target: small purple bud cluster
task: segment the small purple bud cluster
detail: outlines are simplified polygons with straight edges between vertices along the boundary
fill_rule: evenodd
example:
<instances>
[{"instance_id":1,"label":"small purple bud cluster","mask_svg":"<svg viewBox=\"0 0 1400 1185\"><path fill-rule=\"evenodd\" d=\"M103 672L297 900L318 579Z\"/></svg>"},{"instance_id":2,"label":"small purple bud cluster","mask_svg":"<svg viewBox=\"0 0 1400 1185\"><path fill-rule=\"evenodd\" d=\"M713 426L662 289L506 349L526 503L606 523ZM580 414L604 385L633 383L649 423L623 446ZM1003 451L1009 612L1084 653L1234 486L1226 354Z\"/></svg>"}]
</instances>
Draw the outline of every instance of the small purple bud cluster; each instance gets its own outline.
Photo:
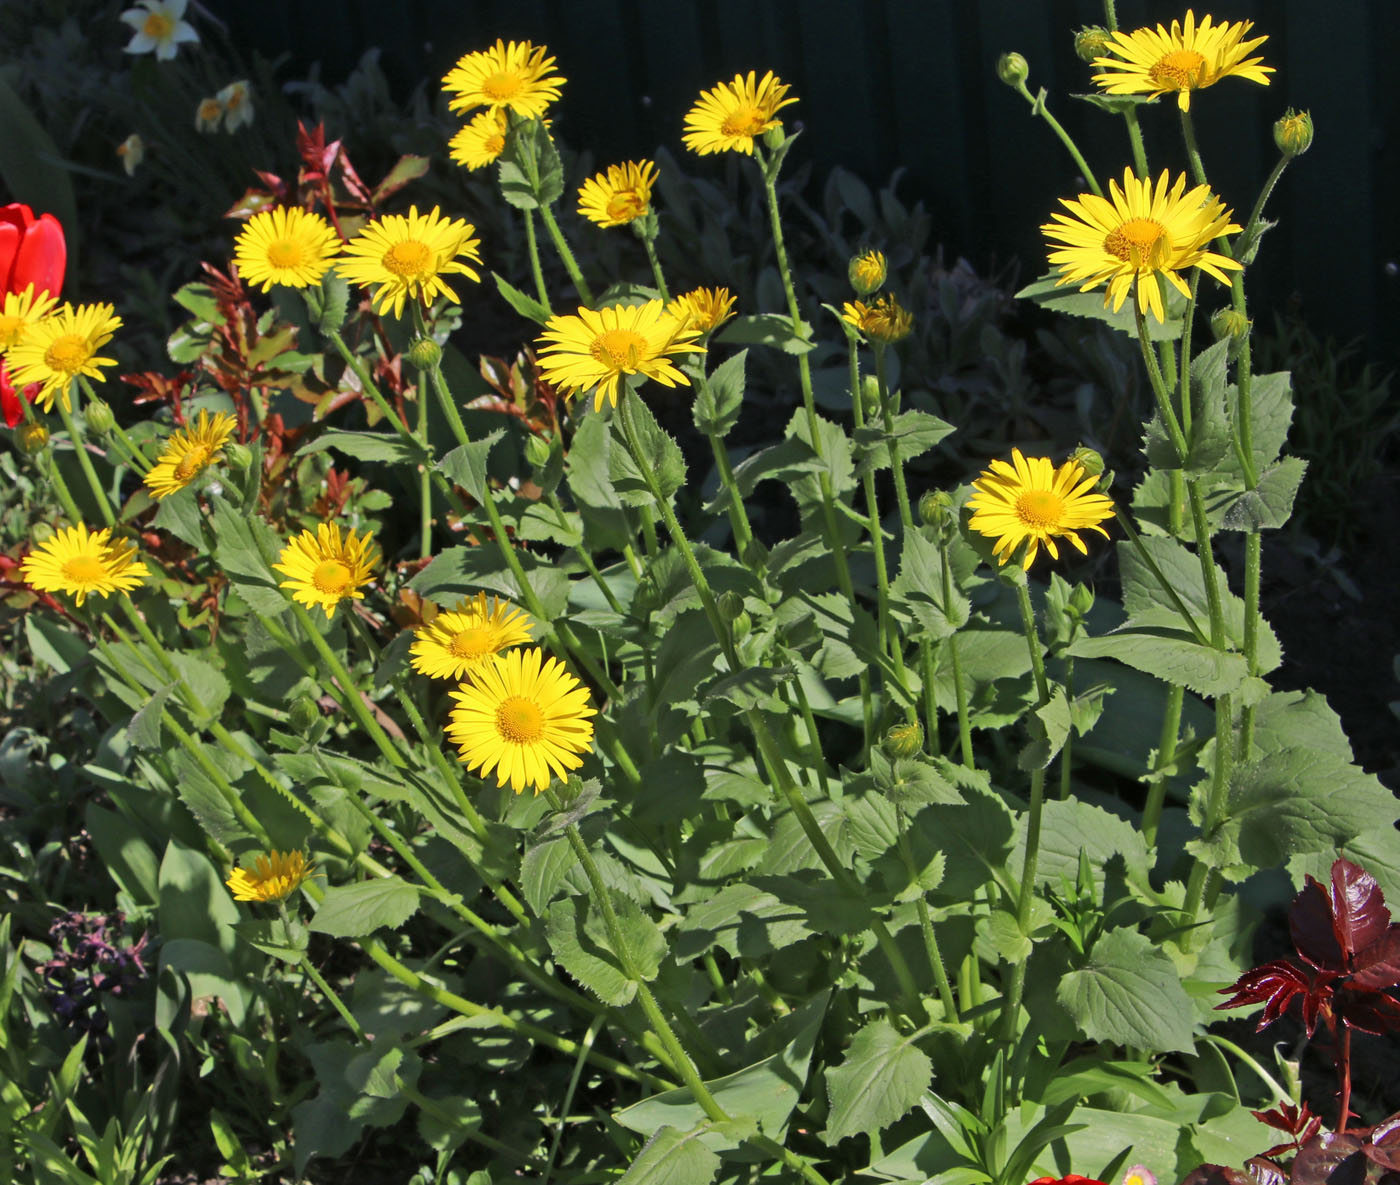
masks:
<instances>
[{"instance_id":1,"label":"small purple bud cluster","mask_svg":"<svg viewBox=\"0 0 1400 1185\"><path fill-rule=\"evenodd\" d=\"M36 968L51 1007L62 1021L83 1031L99 1033L106 1029L107 1019L100 1002L103 993L121 997L149 974L144 959L149 954L147 933L131 944L124 935L125 917L120 911L109 914L89 914L71 910L57 917L48 930L56 954Z\"/></svg>"}]
</instances>

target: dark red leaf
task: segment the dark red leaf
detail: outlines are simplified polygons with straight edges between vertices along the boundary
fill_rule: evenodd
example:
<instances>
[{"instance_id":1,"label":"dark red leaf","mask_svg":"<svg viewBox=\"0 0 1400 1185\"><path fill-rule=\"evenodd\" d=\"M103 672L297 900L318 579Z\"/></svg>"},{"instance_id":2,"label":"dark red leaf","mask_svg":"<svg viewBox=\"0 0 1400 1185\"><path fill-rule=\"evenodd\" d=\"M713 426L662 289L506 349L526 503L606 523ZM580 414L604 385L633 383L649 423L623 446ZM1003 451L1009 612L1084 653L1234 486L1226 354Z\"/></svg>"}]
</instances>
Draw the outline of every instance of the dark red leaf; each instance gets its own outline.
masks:
<instances>
[{"instance_id":1,"label":"dark red leaf","mask_svg":"<svg viewBox=\"0 0 1400 1185\"><path fill-rule=\"evenodd\" d=\"M1187 1175L1180 1185L1252 1185L1250 1177L1240 1170L1231 1167L1211 1164L1203 1164Z\"/></svg>"},{"instance_id":2,"label":"dark red leaf","mask_svg":"<svg viewBox=\"0 0 1400 1185\"><path fill-rule=\"evenodd\" d=\"M1294 1160L1291 1170L1292 1185L1361 1185L1365 1181L1367 1160L1363 1150L1364 1140L1350 1132L1338 1133L1324 1133L1305 1143Z\"/></svg>"},{"instance_id":3,"label":"dark red leaf","mask_svg":"<svg viewBox=\"0 0 1400 1185\"><path fill-rule=\"evenodd\" d=\"M1334 862L1331 872L1331 907L1333 915L1333 927L1339 943L1349 957L1381 939L1392 924L1382 891L1373 877L1363 869L1342 857Z\"/></svg>"},{"instance_id":4,"label":"dark red leaf","mask_svg":"<svg viewBox=\"0 0 1400 1185\"><path fill-rule=\"evenodd\" d=\"M1359 951L1354 961L1355 971L1349 981L1352 986L1368 989L1381 989L1400 985L1400 926L1392 924L1380 940Z\"/></svg>"},{"instance_id":5,"label":"dark red leaf","mask_svg":"<svg viewBox=\"0 0 1400 1185\"><path fill-rule=\"evenodd\" d=\"M1265 1006L1256 1026L1257 1032L1281 1017L1295 996L1302 999L1303 1019L1311 1037L1319 1019L1330 1004L1333 980L1337 978L1337 973L1302 966L1290 960L1275 960L1248 971L1231 988L1221 989L1222 993L1235 992L1232 998L1216 1008L1225 1009L1263 1002Z\"/></svg>"},{"instance_id":6,"label":"dark red leaf","mask_svg":"<svg viewBox=\"0 0 1400 1185\"><path fill-rule=\"evenodd\" d=\"M1331 904L1327 893L1319 882L1308 875L1304 888L1295 899L1289 911L1289 928L1296 949L1300 956L1317 968L1341 972L1347 969L1346 954L1340 943L1335 929Z\"/></svg>"},{"instance_id":7,"label":"dark red leaf","mask_svg":"<svg viewBox=\"0 0 1400 1185\"><path fill-rule=\"evenodd\" d=\"M1350 1028L1377 1035L1400 1031L1400 1000L1382 992L1353 989L1347 985L1337 988L1333 1003L1334 1012Z\"/></svg>"}]
</instances>

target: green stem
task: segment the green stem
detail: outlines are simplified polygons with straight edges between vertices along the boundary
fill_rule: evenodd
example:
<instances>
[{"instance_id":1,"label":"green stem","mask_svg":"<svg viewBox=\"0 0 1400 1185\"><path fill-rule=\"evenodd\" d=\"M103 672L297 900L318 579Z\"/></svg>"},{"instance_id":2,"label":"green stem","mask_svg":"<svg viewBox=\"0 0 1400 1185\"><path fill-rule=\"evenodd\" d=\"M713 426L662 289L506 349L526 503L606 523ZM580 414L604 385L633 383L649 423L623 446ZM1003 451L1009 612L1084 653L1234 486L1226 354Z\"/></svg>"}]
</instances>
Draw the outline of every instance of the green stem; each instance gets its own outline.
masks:
<instances>
[{"instance_id":1,"label":"green stem","mask_svg":"<svg viewBox=\"0 0 1400 1185\"><path fill-rule=\"evenodd\" d=\"M418 391L419 413L417 435L424 457L419 468L420 532L420 558L427 560L432 554L432 481L429 460L432 454L429 439L429 428L428 415L429 401L427 391L423 390L422 374L420 370ZM421 320L421 308L415 303L415 312Z\"/></svg>"},{"instance_id":2,"label":"green stem","mask_svg":"<svg viewBox=\"0 0 1400 1185\"><path fill-rule=\"evenodd\" d=\"M1026 638L1037 692L1039 706L1043 708L1050 702L1050 693L1042 650L1028 588L1028 581L1023 570L1019 570L1010 577L1015 589L1024 634Z\"/></svg>"},{"instance_id":3,"label":"green stem","mask_svg":"<svg viewBox=\"0 0 1400 1185\"><path fill-rule=\"evenodd\" d=\"M318 971L309 957L304 952L300 966L340 1016L350 1030L357 1042L363 1043L367 1040L362 1027L337 994ZM283 915L285 921L286 914L284 905Z\"/></svg>"},{"instance_id":4,"label":"green stem","mask_svg":"<svg viewBox=\"0 0 1400 1185\"><path fill-rule=\"evenodd\" d=\"M538 300L549 315L553 315L548 292L543 273L534 220L534 211L526 208L523 212L528 254L532 276L536 286Z\"/></svg>"},{"instance_id":5,"label":"green stem","mask_svg":"<svg viewBox=\"0 0 1400 1185\"><path fill-rule=\"evenodd\" d=\"M883 424L887 438L887 449L895 485L901 520L906 535L912 533L915 526L904 474L894 433L894 402L888 389L885 362L887 347L882 343L876 343L875 350L878 385Z\"/></svg>"},{"instance_id":6,"label":"green stem","mask_svg":"<svg viewBox=\"0 0 1400 1185\"><path fill-rule=\"evenodd\" d=\"M107 528L114 527L116 521L110 501L99 480L88 453L85 441L76 424L64 398L60 397L56 402L65 428L73 445L81 468Z\"/></svg>"},{"instance_id":7,"label":"green stem","mask_svg":"<svg viewBox=\"0 0 1400 1185\"><path fill-rule=\"evenodd\" d=\"M670 297L661 266L655 248L654 236L642 235L642 239L660 297L665 302L669 303Z\"/></svg>"},{"instance_id":8,"label":"green stem","mask_svg":"<svg viewBox=\"0 0 1400 1185\"><path fill-rule=\"evenodd\" d=\"M1179 114L1185 148L1192 177L1197 185L1204 185L1208 184L1190 113L1186 110L1180 110Z\"/></svg>"},{"instance_id":9,"label":"green stem","mask_svg":"<svg viewBox=\"0 0 1400 1185\"><path fill-rule=\"evenodd\" d=\"M1259 675L1258 636L1262 543L1261 532L1254 530L1246 533L1245 546L1244 606L1244 630L1243 643L1248 672L1252 676ZM1250 761L1254 730L1254 704L1247 704L1242 707L1239 749L1240 761Z\"/></svg>"},{"instance_id":10,"label":"green stem","mask_svg":"<svg viewBox=\"0 0 1400 1185\"><path fill-rule=\"evenodd\" d=\"M549 206L541 203L539 210L547 231L584 305L591 307L594 302L594 297L569 246L566 241Z\"/></svg>"},{"instance_id":11,"label":"green stem","mask_svg":"<svg viewBox=\"0 0 1400 1185\"><path fill-rule=\"evenodd\" d=\"M944 1019L957 1024L960 1019L925 897L921 892L916 901L919 920L932 975L944 1008ZM901 856L912 881L916 873L915 864L907 835L907 818L903 810L898 810L898 844Z\"/></svg>"},{"instance_id":12,"label":"green stem","mask_svg":"<svg viewBox=\"0 0 1400 1185\"><path fill-rule=\"evenodd\" d=\"M962 674L956 630L944 640L948 648L954 684L962 764L969 769L976 769L971 737L970 717L966 685ZM946 539L940 539L943 609L945 616L951 621L953 598L951 566Z\"/></svg>"},{"instance_id":13,"label":"green stem","mask_svg":"<svg viewBox=\"0 0 1400 1185\"><path fill-rule=\"evenodd\" d=\"M1207 1032L1203 1034L1205 1040L1219 1048L1228 1051L1253 1071L1256 1076L1273 1092L1276 1101L1280 1103L1292 1103L1297 1102L1262 1066L1256 1059L1240 1046L1232 1041L1217 1034Z\"/></svg>"},{"instance_id":14,"label":"green stem","mask_svg":"<svg viewBox=\"0 0 1400 1185\"><path fill-rule=\"evenodd\" d=\"M1215 712L1216 717L1213 770L1200 832L1203 839L1208 843L1212 840L1223 819L1228 801L1230 775L1232 770L1234 745L1232 735L1233 720L1230 695L1221 695L1216 699ZM1193 927L1198 918L1210 868L1200 857L1196 857L1189 877L1183 910ZM1187 949L1191 945L1188 936Z\"/></svg>"},{"instance_id":15,"label":"green stem","mask_svg":"<svg viewBox=\"0 0 1400 1185\"><path fill-rule=\"evenodd\" d=\"M1072 725L1066 732L1059 756L1059 764L1060 780L1058 796L1061 801L1067 800L1070 795L1072 780L1074 727ZM1073 657L1066 657L1065 664L1064 687L1067 701L1072 705L1075 699L1074 680L1075 661Z\"/></svg>"},{"instance_id":16,"label":"green stem","mask_svg":"<svg viewBox=\"0 0 1400 1185\"><path fill-rule=\"evenodd\" d=\"M933 645L927 637L921 637L919 644L920 670L924 703L926 750L933 756L937 756L941 753L936 691L934 683Z\"/></svg>"},{"instance_id":17,"label":"green stem","mask_svg":"<svg viewBox=\"0 0 1400 1185\"><path fill-rule=\"evenodd\" d=\"M1091 168L1068 132L1049 111L1045 104L1045 92L1043 87L1038 95L1032 95L1023 79L1016 84L1016 89L1031 105L1033 115L1042 117L1070 154L1080 172L1095 195L1102 197L1102 191Z\"/></svg>"},{"instance_id":18,"label":"green stem","mask_svg":"<svg viewBox=\"0 0 1400 1185\"><path fill-rule=\"evenodd\" d=\"M726 510L734 535L736 553L741 557L745 556L753 539L752 530L723 441L719 436L707 434L714 458L721 486L727 491Z\"/></svg>"},{"instance_id":19,"label":"green stem","mask_svg":"<svg viewBox=\"0 0 1400 1185\"><path fill-rule=\"evenodd\" d=\"M800 677L793 679L790 685L797 699L800 713L807 733L809 755L808 762L811 768L815 770L818 782L818 788L823 796L829 796L830 791L819 731L805 690Z\"/></svg>"},{"instance_id":20,"label":"green stem","mask_svg":"<svg viewBox=\"0 0 1400 1185\"><path fill-rule=\"evenodd\" d=\"M1135 111L1127 109L1124 113L1125 124L1128 131L1133 159L1136 172L1139 178L1146 178L1148 173L1148 165L1141 128Z\"/></svg>"},{"instance_id":21,"label":"green stem","mask_svg":"<svg viewBox=\"0 0 1400 1185\"><path fill-rule=\"evenodd\" d=\"M1159 776L1150 784L1144 805L1141 829L1149 850L1155 845L1167 788L1167 777L1164 772L1175 760L1179 735L1185 688L1179 685L1170 685L1168 689L1159 741L1157 758L1154 769Z\"/></svg>"},{"instance_id":22,"label":"green stem","mask_svg":"<svg viewBox=\"0 0 1400 1185\"><path fill-rule=\"evenodd\" d=\"M1145 565L1153 575L1199 644L1210 645L1210 640L1201 630L1193 614L1182 600L1175 587L1162 571L1142 541L1131 520L1122 509L1114 506L1115 519Z\"/></svg>"}]
</instances>

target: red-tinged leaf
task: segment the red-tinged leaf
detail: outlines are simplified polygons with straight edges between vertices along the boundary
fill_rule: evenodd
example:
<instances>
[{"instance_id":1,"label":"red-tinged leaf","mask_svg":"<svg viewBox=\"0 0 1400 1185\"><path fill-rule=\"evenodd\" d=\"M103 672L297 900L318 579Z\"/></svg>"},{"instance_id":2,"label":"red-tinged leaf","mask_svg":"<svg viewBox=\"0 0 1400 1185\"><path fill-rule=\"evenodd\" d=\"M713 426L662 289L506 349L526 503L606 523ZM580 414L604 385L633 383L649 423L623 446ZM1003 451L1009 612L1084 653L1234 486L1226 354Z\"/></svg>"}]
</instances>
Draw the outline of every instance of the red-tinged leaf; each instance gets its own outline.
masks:
<instances>
[{"instance_id":1,"label":"red-tinged leaf","mask_svg":"<svg viewBox=\"0 0 1400 1185\"><path fill-rule=\"evenodd\" d=\"M1373 877L1362 868L1343 858L1334 861L1331 871L1331 907L1334 919L1333 926L1339 943L1349 957L1381 939L1390 927L1391 919L1382 891Z\"/></svg>"},{"instance_id":2,"label":"red-tinged leaf","mask_svg":"<svg viewBox=\"0 0 1400 1185\"><path fill-rule=\"evenodd\" d=\"M424 175L428 170L430 162L428 157L414 155L403 155L375 188L372 198L373 204L378 205L413 181Z\"/></svg>"},{"instance_id":3,"label":"red-tinged leaf","mask_svg":"<svg viewBox=\"0 0 1400 1185\"><path fill-rule=\"evenodd\" d=\"M1245 1172L1254 1185L1288 1185L1288 1175L1282 1168L1265 1155L1252 1157L1245 1162Z\"/></svg>"},{"instance_id":4,"label":"red-tinged leaf","mask_svg":"<svg viewBox=\"0 0 1400 1185\"><path fill-rule=\"evenodd\" d=\"M1318 881L1308 875L1305 886L1295 899L1289 911L1289 929L1296 949L1301 957L1317 968L1339 972L1346 969L1346 952L1341 945L1336 930L1329 896Z\"/></svg>"},{"instance_id":5,"label":"red-tinged leaf","mask_svg":"<svg viewBox=\"0 0 1400 1185\"><path fill-rule=\"evenodd\" d=\"M273 175L260 173L259 176L266 180L270 179L273 183L273 192L250 187L224 214L225 218L245 220L260 212L276 207L280 202L279 192L281 185L280 180Z\"/></svg>"},{"instance_id":6,"label":"red-tinged leaf","mask_svg":"<svg viewBox=\"0 0 1400 1185\"><path fill-rule=\"evenodd\" d=\"M368 187L361 179L338 141L334 146L338 152L338 161L341 171L341 181L352 195L367 206L373 206L373 197Z\"/></svg>"},{"instance_id":7,"label":"red-tinged leaf","mask_svg":"<svg viewBox=\"0 0 1400 1185\"><path fill-rule=\"evenodd\" d=\"M1287 960L1277 960L1262 965L1246 973L1230 988L1222 989L1222 993L1235 992L1232 998L1216 1008L1226 1009L1258 1003L1266 1005L1256 1025L1257 1032L1281 1017L1295 996L1302 999L1303 1019L1309 1035L1313 1033L1319 1018L1330 1004L1333 983L1338 973L1309 968Z\"/></svg>"},{"instance_id":8,"label":"red-tinged leaf","mask_svg":"<svg viewBox=\"0 0 1400 1185\"><path fill-rule=\"evenodd\" d=\"M1370 1143L1365 1150L1367 1156L1372 1162L1394 1171L1400 1171L1400 1114L1395 1114L1376 1125L1370 1132Z\"/></svg>"},{"instance_id":9,"label":"red-tinged leaf","mask_svg":"<svg viewBox=\"0 0 1400 1185\"><path fill-rule=\"evenodd\" d=\"M1253 1115L1266 1125L1294 1136L1301 1136L1309 1125L1317 1119L1310 1110L1308 1105L1305 1101L1300 1108L1290 1103L1283 1103L1279 1107L1265 1111L1251 1111Z\"/></svg>"},{"instance_id":10,"label":"red-tinged leaf","mask_svg":"<svg viewBox=\"0 0 1400 1185\"><path fill-rule=\"evenodd\" d=\"M1187 1175L1180 1185L1253 1185L1248 1176L1239 1169L1213 1164L1203 1164Z\"/></svg>"},{"instance_id":11,"label":"red-tinged leaf","mask_svg":"<svg viewBox=\"0 0 1400 1185\"><path fill-rule=\"evenodd\" d=\"M1386 933L1377 941L1357 953L1354 963L1355 971L1348 981L1352 986L1372 990L1378 990L1400 985L1400 925L1392 924Z\"/></svg>"},{"instance_id":12,"label":"red-tinged leaf","mask_svg":"<svg viewBox=\"0 0 1400 1185\"><path fill-rule=\"evenodd\" d=\"M1376 1035L1400 1031L1400 1000L1382 992L1358 990L1348 987L1341 987L1336 990L1333 1002L1333 1008L1336 1014L1348 1027Z\"/></svg>"},{"instance_id":13,"label":"red-tinged leaf","mask_svg":"<svg viewBox=\"0 0 1400 1185\"><path fill-rule=\"evenodd\" d=\"M1290 1174L1293 1185L1363 1185L1366 1173L1366 1157L1363 1151L1364 1139L1352 1132L1332 1133L1321 1134L1303 1145L1293 1163Z\"/></svg>"}]
</instances>

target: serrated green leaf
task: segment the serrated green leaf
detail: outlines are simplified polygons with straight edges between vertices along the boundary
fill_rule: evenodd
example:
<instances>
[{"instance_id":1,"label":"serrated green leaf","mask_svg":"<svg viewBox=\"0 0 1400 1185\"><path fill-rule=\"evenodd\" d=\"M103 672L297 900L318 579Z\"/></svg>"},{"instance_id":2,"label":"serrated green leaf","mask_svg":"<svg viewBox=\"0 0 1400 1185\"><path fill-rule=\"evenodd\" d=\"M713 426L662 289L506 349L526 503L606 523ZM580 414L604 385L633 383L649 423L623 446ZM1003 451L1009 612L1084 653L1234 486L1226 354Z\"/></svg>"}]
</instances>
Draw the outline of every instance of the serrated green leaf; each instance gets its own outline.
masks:
<instances>
[{"instance_id":1,"label":"serrated green leaf","mask_svg":"<svg viewBox=\"0 0 1400 1185\"><path fill-rule=\"evenodd\" d=\"M1191 366L1194 391L1192 401L1195 411L1192 420L1184 469L1191 474L1210 473L1231 449L1231 433L1226 411L1227 368L1230 340L1226 337L1193 358Z\"/></svg>"},{"instance_id":2,"label":"serrated green leaf","mask_svg":"<svg viewBox=\"0 0 1400 1185\"><path fill-rule=\"evenodd\" d=\"M205 541L202 526L202 518L193 488L186 487L161 500L151 525L167 532L196 549L204 549Z\"/></svg>"},{"instance_id":3,"label":"serrated green leaf","mask_svg":"<svg viewBox=\"0 0 1400 1185\"><path fill-rule=\"evenodd\" d=\"M139 749L159 749L161 745L161 723L165 705L170 696L175 690L177 685L172 682L152 693L143 705L131 717L127 730L132 745Z\"/></svg>"},{"instance_id":4,"label":"serrated green leaf","mask_svg":"<svg viewBox=\"0 0 1400 1185\"><path fill-rule=\"evenodd\" d=\"M347 885L328 888L309 924L311 930L342 938L358 938L367 936L381 928L398 929L419 909L419 894L414 887L395 875Z\"/></svg>"},{"instance_id":5,"label":"serrated green leaf","mask_svg":"<svg viewBox=\"0 0 1400 1185\"><path fill-rule=\"evenodd\" d=\"M572 897L553 903L546 916L546 933L555 958L576 980L606 1003L616 1005L628 1003L635 995L637 983L626 971L623 958L613 949L598 910L586 897ZM664 936L631 899L614 892L611 900L631 964L642 980L654 979L666 949Z\"/></svg>"},{"instance_id":6,"label":"serrated green leaf","mask_svg":"<svg viewBox=\"0 0 1400 1185\"><path fill-rule=\"evenodd\" d=\"M912 1036L899 1033L887 1019L880 1019L864 1027L856 1036L840 1066L826 1070L825 1076L831 1112L823 1136L831 1145L850 1135L882 1130L916 1106L932 1081L933 1065L927 1055L914 1044Z\"/></svg>"},{"instance_id":7,"label":"serrated green leaf","mask_svg":"<svg viewBox=\"0 0 1400 1185\"><path fill-rule=\"evenodd\" d=\"M240 937L260 951L293 965L300 964L307 947L307 928L299 919L291 918L286 921L280 918L241 921L233 927Z\"/></svg>"},{"instance_id":8,"label":"serrated green leaf","mask_svg":"<svg viewBox=\"0 0 1400 1185\"><path fill-rule=\"evenodd\" d=\"M676 928L675 954L678 959L694 959L715 946L721 947L733 957L760 958L771 955L811 935L800 909L782 901L774 894L747 883L730 885L690 907Z\"/></svg>"},{"instance_id":9,"label":"serrated green leaf","mask_svg":"<svg viewBox=\"0 0 1400 1185\"><path fill-rule=\"evenodd\" d=\"M684 458L674 439L661 428L649 408L630 389L621 396L629 401L629 410L641 455L635 458L619 434L608 453L608 473L613 489L624 502L633 506L654 506L655 498L639 466L645 466L663 498L668 498L684 485L686 473Z\"/></svg>"},{"instance_id":10,"label":"serrated green leaf","mask_svg":"<svg viewBox=\"0 0 1400 1185\"><path fill-rule=\"evenodd\" d=\"M1153 1050L1190 1052L1193 1048L1191 1002L1169 957L1147 937L1127 927L1109 930L1095 943L1085 966L1066 975L1056 990L1056 998L1090 1039Z\"/></svg>"},{"instance_id":11,"label":"serrated green leaf","mask_svg":"<svg viewBox=\"0 0 1400 1185\"><path fill-rule=\"evenodd\" d=\"M1291 515L1296 494L1307 467L1307 462L1294 456L1279 461L1261 474L1256 489L1243 491L1228 507L1222 520L1222 527L1227 530L1254 531L1282 527Z\"/></svg>"},{"instance_id":12,"label":"serrated green leaf","mask_svg":"<svg viewBox=\"0 0 1400 1185\"><path fill-rule=\"evenodd\" d=\"M506 146L499 159L499 183L502 195L507 203L518 208L528 210L551 205L561 197L564 189L563 169L557 149L540 119L519 122L508 134Z\"/></svg>"},{"instance_id":13,"label":"serrated green leaf","mask_svg":"<svg viewBox=\"0 0 1400 1185\"><path fill-rule=\"evenodd\" d=\"M1018 767L1027 771L1047 767L1060 750L1069 734L1071 723L1070 707L1063 687L1055 686L1049 702L1034 709L1027 723L1033 722L1031 729L1031 740L1018 756Z\"/></svg>"},{"instance_id":14,"label":"serrated green leaf","mask_svg":"<svg viewBox=\"0 0 1400 1185\"><path fill-rule=\"evenodd\" d=\"M857 430L854 435L855 473L858 479L866 474L889 467L889 445L894 444L901 462L906 462L925 453L954 431L954 426L934 415L919 410L908 410L893 418L893 432L886 433L882 424L872 424Z\"/></svg>"},{"instance_id":15,"label":"serrated green leaf","mask_svg":"<svg viewBox=\"0 0 1400 1185\"><path fill-rule=\"evenodd\" d=\"M710 1185L720 1167L721 1159L704 1145L703 1137L714 1129L713 1123L708 1120L686 1132L668 1125L662 1126L651 1135L636 1158L619 1180L618 1185Z\"/></svg>"},{"instance_id":16,"label":"serrated green leaf","mask_svg":"<svg viewBox=\"0 0 1400 1185\"><path fill-rule=\"evenodd\" d=\"M1244 683L1249 673L1243 654L1222 652L1208 645L1203 645L1183 634L1150 633L1126 628L1107 635L1077 639L1066 652L1072 656L1088 658L1111 658L1175 685L1183 686L1199 695L1214 697L1232 692Z\"/></svg>"},{"instance_id":17,"label":"serrated green leaf","mask_svg":"<svg viewBox=\"0 0 1400 1185\"><path fill-rule=\"evenodd\" d=\"M300 448L297 455L305 455L329 449L334 449L356 460L389 462L416 465L427 459L428 454L414 439L396 433L340 430L328 430Z\"/></svg>"},{"instance_id":18,"label":"serrated green leaf","mask_svg":"<svg viewBox=\"0 0 1400 1185\"><path fill-rule=\"evenodd\" d=\"M816 344L812 337L810 327L803 321L796 332L790 317L773 312L735 317L713 337L716 342L741 345L764 345L793 354L805 354L814 349Z\"/></svg>"},{"instance_id":19,"label":"serrated green leaf","mask_svg":"<svg viewBox=\"0 0 1400 1185\"><path fill-rule=\"evenodd\" d=\"M1026 960L1030 955L1033 945L1030 939L1021 929L1016 916L1005 910L996 910L977 921L977 934L996 952L996 956L1013 965Z\"/></svg>"},{"instance_id":20,"label":"serrated green leaf","mask_svg":"<svg viewBox=\"0 0 1400 1185\"><path fill-rule=\"evenodd\" d=\"M487 481L487 460L492 447L504 434L504 430L498 429L480 440L461 445L447 454L436 465L449 480L465 489L476 502L481 503L491 496Z\"/></svg>"},{"instance_id":21,"label":"serrated green leaf","mask_svg":"<svg viewBox=\"0 0 1400 1185\"><path fill-rule=\"evenodd\" d=\"M742 408L746 379L745 370L748 350L744 349L726 360L697 385L693 414L695 425L703 434L719 437L727 435L737 421Z\"/></svg>"},{"instance_id":22,"label":"serrated green leaf","mask_svg":"<svg viewBox=\"0 0 1400 1185\"><path fill-rule=\"evenodd\" d=\"M1058 272L1041 277L1015 294L1017 299L1029 299L1042 306L1066 314L1100 321L1136 340L1137 330L1131 301L1127 301L1115 312L1105 304L1104 295L1099 291L1079 292L1069 285L1060 286ZM1149 338L1154 341L1179 339L1182 334L1185 300L1170 285L1164 285L1166 323L1160 323L1151 315L1147 316L1146 323Z\"/></svg>"},{"instance_id":23,"label":"serrated green leaf","mask_svg":"<svg viewBox=\"0 0 1400 1185\"><path fill-rule=\"evenodd\" d=\"M26 639L33 657L58 673L65 674L88 664L92 657L92 649L87 642L58 622L35 613L24 614Z\"/></svg>"},{"instance_id":24,"label":"serrated green leaf","mask_svg":"<svg viewBox=\"0 0 1400 1185\"><path fill-rule=\"evenodd\" d=\"M492 275L496 282L499 292L508 305L523 317L541 324L546 324L552 314L548 307L511 284L498 273L492 271Z\"/></svg>"}]
</instances>

